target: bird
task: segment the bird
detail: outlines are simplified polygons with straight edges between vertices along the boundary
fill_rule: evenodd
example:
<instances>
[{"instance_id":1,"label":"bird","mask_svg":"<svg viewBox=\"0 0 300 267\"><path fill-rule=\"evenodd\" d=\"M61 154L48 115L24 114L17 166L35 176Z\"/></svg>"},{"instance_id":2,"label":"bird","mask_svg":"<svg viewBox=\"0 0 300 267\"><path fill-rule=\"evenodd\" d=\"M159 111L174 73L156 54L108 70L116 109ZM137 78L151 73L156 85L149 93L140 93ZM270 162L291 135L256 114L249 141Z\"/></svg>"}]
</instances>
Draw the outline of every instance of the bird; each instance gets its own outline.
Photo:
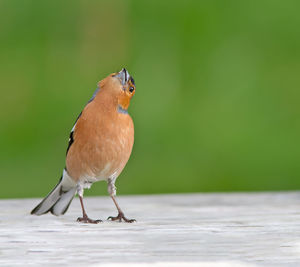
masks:
<instances>
[{"instance_id":1,"label":"bird","mask_svg":"<svg viewBox=\"0 0 300 267\"><path fill-rule=\"evenodd\" d=\"M52 191L31 211L31 214L40 215L50 212L54 215L63 215L68 209L76 193L78 194L82 211L82 217L78 217L77 222L97 224L103 220L94 220L89 218L84 207L83 198L84 189L89 189L94 182L101 181L107 181L108 188L108 192L114 203L118 211L118 215L108 217L108 220L131 223L137 221L133 219L127 219L117 202L116 197L116 189L115 182L129 160L132 151L134 140L134 126L133 121L128 112L128 107L136 89L134 79L124 67L120 72L112 73L99 82L96 90L93 95L77 118L73 127L70 133L69 141L66 153L66 164L61 177L59 181Z\"/></svg>"}]
</instances>

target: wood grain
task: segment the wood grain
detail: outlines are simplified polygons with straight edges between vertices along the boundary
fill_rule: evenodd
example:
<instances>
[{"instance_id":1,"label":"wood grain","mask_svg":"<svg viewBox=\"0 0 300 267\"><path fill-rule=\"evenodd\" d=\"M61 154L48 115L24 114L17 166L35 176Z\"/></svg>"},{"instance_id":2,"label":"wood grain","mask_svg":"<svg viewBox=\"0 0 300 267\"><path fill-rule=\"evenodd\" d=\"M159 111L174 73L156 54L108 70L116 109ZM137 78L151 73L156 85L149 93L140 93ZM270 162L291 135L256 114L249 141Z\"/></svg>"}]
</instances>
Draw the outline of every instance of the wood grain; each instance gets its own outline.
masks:
<instances>
[{"instance_id":1,"label":"wood grain","mask_svg":"<svg viewBox=\"0 0 300 267\"><path fill-rule=\"evenodd\" d=\"M43 264L47 266L61 265L84 266L96 265L121 266L130 266L134 263L161 266L183 266L300 266L300 192L288 192L286 193L212 194L193 194L138 196L125 196L119 197L120 204L128 217L137 219L137 223L130 224L106 221L97 225L89 225L77 223L76 219L81 213L78 199L74 200L67 214L61 217L56 217L52 215L36 216L29 215L30 210L38 203L39 199L0 200L0 266L39 266ZM86 205L89 216L94 219L105 219L111 215L116 215L116 211L109 197L86 198Z\"/></svg>"}]
</instances>

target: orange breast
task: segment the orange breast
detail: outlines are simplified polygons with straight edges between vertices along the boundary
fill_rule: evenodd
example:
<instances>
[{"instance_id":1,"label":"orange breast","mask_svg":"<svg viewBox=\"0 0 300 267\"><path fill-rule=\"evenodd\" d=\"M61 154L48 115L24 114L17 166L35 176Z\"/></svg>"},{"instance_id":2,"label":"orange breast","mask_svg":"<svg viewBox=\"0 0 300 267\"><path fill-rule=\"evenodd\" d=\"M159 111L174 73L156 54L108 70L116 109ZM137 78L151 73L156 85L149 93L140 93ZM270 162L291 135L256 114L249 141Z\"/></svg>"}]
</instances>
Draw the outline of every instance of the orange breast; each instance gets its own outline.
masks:
<instances>
[{"instance_id":1,"label":"orange breast","mask_svg":"<svg viewBox=\"0 0 300 267\"><path fill-rule=\"evenodd\" d=\"M130 156L132 150L134 139L134 129L133 122L129 114L124 114L118 113L116 109L112 107L100 105L95 102L90 102L85 108L75 127L74 136L74 141L69 150L66 160L66 167L69 174L75 181L82 180L86 180L95 181L109 178L109 176L114 175L118 176L125 166Z\"/></svg>"}]
</instances>

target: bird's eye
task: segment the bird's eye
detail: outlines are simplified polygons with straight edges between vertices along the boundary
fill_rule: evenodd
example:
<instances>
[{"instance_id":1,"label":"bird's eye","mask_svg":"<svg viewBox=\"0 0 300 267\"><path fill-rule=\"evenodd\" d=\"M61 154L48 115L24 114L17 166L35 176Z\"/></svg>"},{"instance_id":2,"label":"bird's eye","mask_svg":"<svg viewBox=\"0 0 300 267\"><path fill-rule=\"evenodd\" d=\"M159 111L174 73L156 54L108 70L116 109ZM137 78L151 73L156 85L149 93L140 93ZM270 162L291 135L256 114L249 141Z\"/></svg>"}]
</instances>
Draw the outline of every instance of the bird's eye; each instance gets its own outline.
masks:
<instances>
[{"instance_id":1,"label":"bird's eye","mask_svg":"<svg viewBox=\"0 0 300 267\"><path fill-rule=\"evenodd\" d=\"M134 87L130 87L129 90L131 93L134 91Z\"/></svg>"}]
</instances>

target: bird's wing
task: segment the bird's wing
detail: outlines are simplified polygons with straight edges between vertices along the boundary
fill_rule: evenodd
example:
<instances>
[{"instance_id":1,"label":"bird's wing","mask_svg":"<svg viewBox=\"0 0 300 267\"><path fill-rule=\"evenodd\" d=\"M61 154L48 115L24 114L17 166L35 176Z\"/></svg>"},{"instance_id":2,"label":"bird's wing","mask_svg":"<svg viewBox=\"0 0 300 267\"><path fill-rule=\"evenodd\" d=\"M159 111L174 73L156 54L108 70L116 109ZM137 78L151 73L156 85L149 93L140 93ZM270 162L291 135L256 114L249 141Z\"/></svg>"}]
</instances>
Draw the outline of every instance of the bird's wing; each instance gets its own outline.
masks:
<instances>
[{"instance_id":1,"label":"bird's wing","mask_svg":"<svg viewBox=\"0 0 300 267\"><path fill-rule=\"evenodd\" d=\"M82 111L77 118L73 127L70 133L68 145L67 149L66 154L67 155L70 148L74 141L74 135L73 137L74 133L74 132L76 125L76 124L82 113Z\"/></svg>"},{"instance_id":2,"label":"bird's wing","mask_svg":"<svg viewBox=\"0 0 300 267\"><path fill-rule=\"evenodd\" d=\"M74 132L76 125L76 124L82 113L82 111L77 118L73 127L70 133L68 145L67 149L66 154L67 155L70 148L74 141ZM100 89L99 85L93 94L91 98L88 102L87 104L88 104L93 101Z\"/></svg>"}]
</instances>

